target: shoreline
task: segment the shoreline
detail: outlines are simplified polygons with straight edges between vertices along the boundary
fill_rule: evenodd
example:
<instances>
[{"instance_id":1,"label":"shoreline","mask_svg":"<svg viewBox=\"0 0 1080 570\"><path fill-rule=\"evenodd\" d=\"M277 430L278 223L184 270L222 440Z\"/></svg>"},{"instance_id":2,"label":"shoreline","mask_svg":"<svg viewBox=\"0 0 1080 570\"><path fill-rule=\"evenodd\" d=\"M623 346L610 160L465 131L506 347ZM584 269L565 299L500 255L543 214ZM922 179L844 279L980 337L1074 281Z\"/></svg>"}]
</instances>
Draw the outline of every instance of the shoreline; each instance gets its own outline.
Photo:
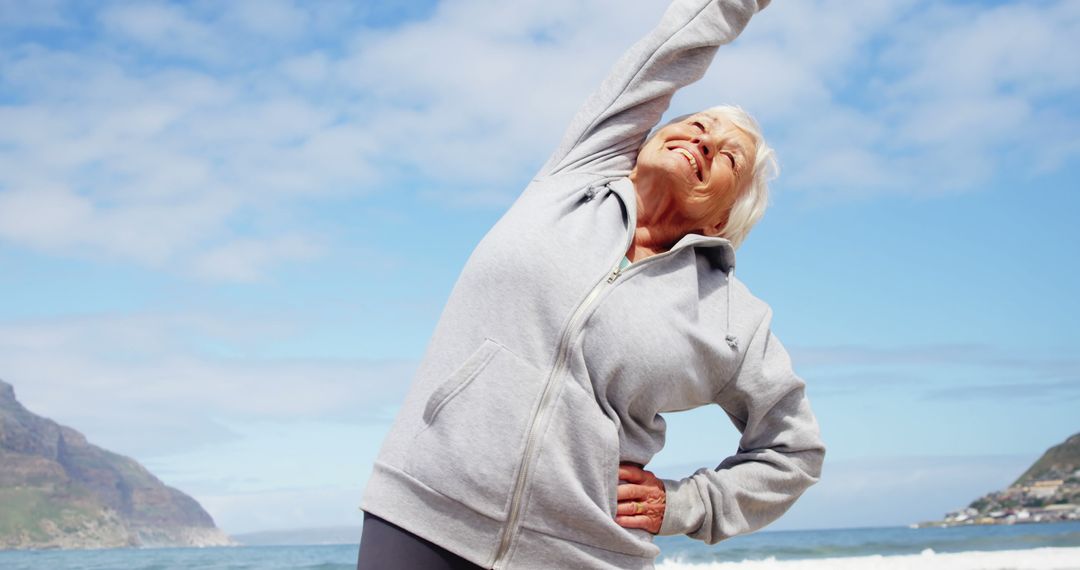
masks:
<instances>
[{"instance_id":1,"label":"shoreline","mask_svg":"<svg viewBox=\"0 0 1080 570\"><path fill-rule=\"evenodd\" d=\"M872 555L809 559L779 560L772 558L725 562L686 562L676 559L661 560L656 566L656 570L823 570L827 569L846 570L937 570L1080 570L1080 547L1041 547L1030 549L936 553L928 548L919 554L887 555Z\"/></svg>"}]
</instances>

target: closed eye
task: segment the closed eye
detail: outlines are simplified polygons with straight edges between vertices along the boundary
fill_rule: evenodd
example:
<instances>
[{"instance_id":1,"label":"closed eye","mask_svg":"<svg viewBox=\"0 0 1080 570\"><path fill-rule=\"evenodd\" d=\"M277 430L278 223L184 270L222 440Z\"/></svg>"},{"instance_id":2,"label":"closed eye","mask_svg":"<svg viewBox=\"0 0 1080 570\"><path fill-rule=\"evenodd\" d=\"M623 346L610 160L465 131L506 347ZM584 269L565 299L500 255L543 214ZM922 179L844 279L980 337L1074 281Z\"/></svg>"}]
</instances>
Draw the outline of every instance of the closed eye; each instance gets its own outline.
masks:
<instances>
[{"instance_id":1,"label":"closed eye","mask_svg":"<svg viewBox=\"0 0 1080 570\"><path fill-rule=\"evenodd\" d=\"M721 153L729 158L731 165L731 166L734 170L736 167L736 163L735 156L732 152L726 151L721 151Z\"/></svg>"},{"instance_id":2,"label":"closed eye","mask_svg":"<svg viewBox=\"0 0 1080 570\"><path fill-rule=\"evenodd\" d=\"M703 133L705 132L705 128L703 124L697 121L695 121L691 123L691 125L697 128Z\"/></svg>"}]
</instances>

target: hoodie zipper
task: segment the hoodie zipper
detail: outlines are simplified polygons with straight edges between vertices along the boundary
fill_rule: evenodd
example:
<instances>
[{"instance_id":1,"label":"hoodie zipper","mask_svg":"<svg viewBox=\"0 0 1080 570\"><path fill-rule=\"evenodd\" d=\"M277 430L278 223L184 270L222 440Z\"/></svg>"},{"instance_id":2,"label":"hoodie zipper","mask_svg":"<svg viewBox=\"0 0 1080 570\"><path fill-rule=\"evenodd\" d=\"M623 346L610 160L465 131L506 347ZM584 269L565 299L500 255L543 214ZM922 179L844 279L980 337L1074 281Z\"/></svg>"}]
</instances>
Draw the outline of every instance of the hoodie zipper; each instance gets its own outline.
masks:
<instances>
[{"instance_id":1,"label":"hoodie zipper","mask_svg":"<svg viewBox=\"0 0 1080 570\"><path fill-rule=\"evenodd\" d=\"M520 519L521 503L527 480L529 467L536 442L536 431L545 418L557 384L564 371L569 352L570 342L584 315L603 290L617 279L622 271L620 258L615 265L590 291L576 308L560 338L555 365L548 379L538 408L530 424L525 447L512 494L507 523L502 533L492 565L493 570L500 570L504 568L511 543ZM596 187L605 187L612 191L610 181L589 187L586 194L588 202L596 196ZM622 252L628 250L633 234L632 229L628 234Z\"/></svg>"},{"instance_id":2,"label":"hoodie zipper","mask_svg":"<svg viewBox=\"0 0 1080 570\"><path fill-rule=\"evenodd\" d=\"M493 570L502 570L521 515L521 503L527 480L529 467L536 443L536 431L546 417L556 386L564 373L571 340L584 315L605 289L613 284L623 273L676 253L682 248L651 256L641 261L622 268L620 259L601 281L596 284L574 311L560 339L555 366L547 382L537 411L534 415L527 434L526 445L519 468L512 495L507 523L503 531L492 565ZM630 229L622 253L628 250L634 236L634 219L632 218ZM611 189L609 182L602 185Z\"/></svg>"},{"instance_id":3,"label":"hoodie zipper","mask_svg":"<svg viewBox=\"0 0 1080 570\"><path fill-rule=\"evenodd\" d=\"M507 524L502 534L493 565L496 570L503 568L503 564L520 518L521 502L528 476L529 465L537 442L536 431L546 417L555 389L564 373L569 353L570 342L574 336L575 330L581 324L582 318L604 289L618 278L622 271L618 264L605 277L593 287L583 301L578 305L561 337L556 363L543 392L537 413L533 417L528 433L525 450L518 470L518 474L512 496Z\"/></svg>"}]
</instances>

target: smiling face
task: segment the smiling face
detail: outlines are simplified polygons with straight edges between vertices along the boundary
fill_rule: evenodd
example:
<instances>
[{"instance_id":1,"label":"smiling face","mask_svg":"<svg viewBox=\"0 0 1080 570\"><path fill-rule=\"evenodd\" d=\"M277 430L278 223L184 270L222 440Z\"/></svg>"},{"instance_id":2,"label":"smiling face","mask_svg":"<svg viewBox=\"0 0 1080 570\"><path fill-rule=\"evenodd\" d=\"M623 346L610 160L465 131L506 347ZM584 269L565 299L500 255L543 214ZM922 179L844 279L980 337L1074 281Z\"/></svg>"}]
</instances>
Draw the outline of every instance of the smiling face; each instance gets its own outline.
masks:
<instances>
[{"instance_id":1,"label":"smiling face","mask_svg":"<svg viewBox=\"0 0 1080 570\"><path fill-rule=\"evenodd\" d=\"M718 235L724 226L732 206L746 186L754 166L755 140L724 116L704 112L695 114L666 126L655 133L640 149L635 166L630 176L638 193L639 202L638 225L652 225L675 240L688 233Z\"/></svg>"}]
</instances>

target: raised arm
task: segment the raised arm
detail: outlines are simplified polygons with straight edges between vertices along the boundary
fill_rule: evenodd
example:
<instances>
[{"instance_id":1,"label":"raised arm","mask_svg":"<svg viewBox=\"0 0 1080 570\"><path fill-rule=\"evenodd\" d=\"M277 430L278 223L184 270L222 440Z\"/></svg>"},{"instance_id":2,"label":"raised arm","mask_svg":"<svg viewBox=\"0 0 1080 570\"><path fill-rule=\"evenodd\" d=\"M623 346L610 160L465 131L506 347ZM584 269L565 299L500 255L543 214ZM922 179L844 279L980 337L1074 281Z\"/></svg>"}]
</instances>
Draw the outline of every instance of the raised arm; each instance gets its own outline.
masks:
<instances>
[{"instance_id":1,"label":"raised arm","mask_svg":"<svg viewBox=\"0 0 1080 570\"><path fill-rule=\"evenodd\" d=\"M558 148L541 170L540 176L576 171L625 173L631 170L638 148L666 110L674 93L680 88L702 78L718 47L736 38L753 14L766 6L771 0L674 0L657 27L628 51L574 118Z\"/></svg>"},{"instance_id":2,"label":"raised arm","mask_svg":"<svg viewBox=\"0 0 1080 570\"><path fill-rule=\"evenodd\" d=\"M712 544L729 537L757 530L781 516L808 487L819 479L825 452L817 423L804 393L804 382L793 372L788 354L769 328L771 311L766 315L750 342L746 356L736 377L718 393L716 399L742 433L738 452L726 459L715 469L703 468L681 481L664 480L667 504L660 534L685 534Z\"/></svg>"}]
</instances>

